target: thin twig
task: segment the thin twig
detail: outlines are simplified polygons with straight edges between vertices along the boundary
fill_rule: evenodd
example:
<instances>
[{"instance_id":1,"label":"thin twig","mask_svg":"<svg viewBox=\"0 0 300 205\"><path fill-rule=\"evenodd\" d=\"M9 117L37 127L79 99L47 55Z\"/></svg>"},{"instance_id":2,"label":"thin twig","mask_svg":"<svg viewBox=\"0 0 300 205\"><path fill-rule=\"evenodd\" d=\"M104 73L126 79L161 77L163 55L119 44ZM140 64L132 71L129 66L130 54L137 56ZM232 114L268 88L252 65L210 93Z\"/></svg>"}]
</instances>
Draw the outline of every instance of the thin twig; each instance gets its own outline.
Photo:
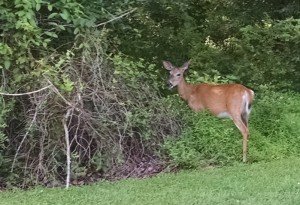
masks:
<instances>
[{"instance_id":1,"label":"thin twig","mask_svg":"<svg viewBox=\"0 0 300 205\"><path fill-rule=\"evenodd\" d=\"M31 128L35 122L36 120L37 115L39 110L39 108L41 104L39 104L35 110L35 112L32 120L27 130L20 143L14 156L13 163L12 162L11 172L13 172L16 160L19 152L22 146L22 145L27 137L31 129Z\"/></svg>"},{"instance_id":2,"label":"thin twig","mask_svg":"<svg viewBox=\"0 0 300 205\"><path fill-rule=\"evenodd\" d=\"M17 94L4 93L0 92L0 95L11 96L18 96L29 95L40 92L51 87L53 85L49 85L45 87L38 90L33 91L25 93L15 93Z\"/></svg>"},{"instance_id":3,"label":"thin twig","mask_svg":"<svg viewBox=\"0 0 300 205\"><path fill-rule=\"evenodd\" d=\"M121 15L109 20L105 22L103 22L94 26L95 27L97 27L105 25L111 22L119 19L131 13L132 13L138 9L136 8L133 9Z\"/></svg>"}]
</instances>

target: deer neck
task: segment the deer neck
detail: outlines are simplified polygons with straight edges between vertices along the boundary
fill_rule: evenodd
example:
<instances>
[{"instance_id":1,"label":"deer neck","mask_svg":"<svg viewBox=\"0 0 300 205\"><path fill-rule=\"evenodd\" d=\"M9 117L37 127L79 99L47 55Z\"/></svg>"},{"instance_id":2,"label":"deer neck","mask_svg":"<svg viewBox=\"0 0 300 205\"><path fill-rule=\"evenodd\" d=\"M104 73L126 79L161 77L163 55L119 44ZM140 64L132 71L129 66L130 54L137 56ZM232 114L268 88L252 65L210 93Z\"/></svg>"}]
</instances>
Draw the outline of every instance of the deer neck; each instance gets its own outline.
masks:
<instances>
[{"instance_id":1,"label":"deer neck","mask_svg":"<svg viewBox=\"0 0 300 205\"><path fill-rule=\"evenodd\" d=\"M192 90L193 86L190 84L186 83L186 82L183 78L180 83L178 85L178 92L181 98L187 101L189 99L192 92Z\"/></svg>"}]
</instances>

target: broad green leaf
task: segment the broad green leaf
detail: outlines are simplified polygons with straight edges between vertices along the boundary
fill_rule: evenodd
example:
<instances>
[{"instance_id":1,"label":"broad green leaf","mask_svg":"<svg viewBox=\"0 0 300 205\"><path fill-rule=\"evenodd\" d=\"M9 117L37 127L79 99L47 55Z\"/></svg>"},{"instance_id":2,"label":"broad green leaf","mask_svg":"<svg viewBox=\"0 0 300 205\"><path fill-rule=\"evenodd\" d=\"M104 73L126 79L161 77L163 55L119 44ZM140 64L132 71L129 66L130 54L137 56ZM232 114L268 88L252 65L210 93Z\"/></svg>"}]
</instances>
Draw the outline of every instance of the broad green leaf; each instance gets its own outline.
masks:
<instances>
[{"instance_id":1,"label":"broad green leaf","mask_svg":"<svg viewBox=\"0 0 300 205\"><path fill-rule=\"evenodd\" d=\"M48 4L48 10L51 11L52 11L53 7L51 4Z\"/></svg>"},{"instance_id":2,"label":"broad green leaf","mask_svg":"<svg viewBox=\"0 0 300 205\"><path fill-rule=\"evenodd\" d=\"M65 30L65 26L61 25L57 25L61 30Z\"/></svg>"},{"instance_id":3,"label":"broad green leaf","mask_svg":"<svg viewBox=\"0 0 300 205\"><path fill-rule=\"evenodd\" d=\"M11 61L9 60L5 60L4 63L5 69L8 69L10 67L11 63Z\"/></svg>"},{"instance_id":4,"label":"broad green leaf","mask_svg":"<svg viewBox=\"0 0 300 205\"><path fill-rule=\"evenodd\" d=\"M79 28L75 28L74 33L75 34L79 33Z\"/></svg>"},{"instance_id":5,"label":"broad green leaf","mask_svg":"<svg viewBox=\"0 0 300 205\"><path fill-rule=\"evenodd\" d=\"M68 22L70 21L70 20L69 16L70 17L69 13L65 8L62 13L60 15L62 18Z\"/></svg>"},{"instance_id":6,"label":"broad green leaf","mask_svg":"<svg viewBox=\"0 0 300 205\"><path fill-rule=\"evenodd\" d=\"M41 7L41 5L42 4L38 3L36 5L36 11L39 11Z\"/></svg>"},{"instance_id":7,"label":"broad green leaf","mask_svg":"<svg viewBox=\"0 0 300 205\"><path fill-rule=\"evenodd\" d=\"M49 25L59 26L58 25L56 22L48 22Z\"/></svg>"},{"instance_id":8,"label":"broad green leaf","mask_svg":"<svg viewBox=\"0 0 300 205\"><path fill-rule=\"evenodd\" d=\"M49 15L48 18L49 19L50 19L58 15L58 13L53 13Z\"/></svg>"},{"instance_id":9,"label":"broad green leaf","mask_svg":"<svg viewBox=\"0 0 300 205\"><path fill-rule=\"evenodd\" d=\"M45 49L47 47L47 43L45 42L42 43L42 44Z\"/></svg>"},{"instance_id":10,"label":"broad green leaf","mask_svg":"<svg viewBox=\"0 0 300 205\"><path fill-rule=\"evenodd\" d=\"M23 10L19 11L15 13L20 17L25 15L27 13Z\"/></svg>"},{"instance_id":11,"label":"broad green leaf","mask_svg":"<svg viewBox=\"0 0 300 205\"><path fill-rule=\"evenodd\" d=\"M57 38L58 37L56 33L52 32L50 32L46 31L45 34L52 37Z\"/></svg>"}]
</instances>

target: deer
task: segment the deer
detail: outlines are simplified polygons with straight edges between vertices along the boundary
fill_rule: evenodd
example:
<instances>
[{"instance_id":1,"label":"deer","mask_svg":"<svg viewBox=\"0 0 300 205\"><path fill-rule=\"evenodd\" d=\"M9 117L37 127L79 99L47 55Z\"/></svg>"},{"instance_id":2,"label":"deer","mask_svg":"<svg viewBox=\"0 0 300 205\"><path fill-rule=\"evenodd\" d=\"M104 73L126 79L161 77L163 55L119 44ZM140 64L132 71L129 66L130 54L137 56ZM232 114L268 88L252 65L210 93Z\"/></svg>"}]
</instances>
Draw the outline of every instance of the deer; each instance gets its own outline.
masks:
<instances>
[{"instance_id":1,"label":"deer","mask_svg":"<svg viewBox=\"0 0 300 205\"><path fill-rule=\"evenodd\" d=\"M205 83L191 84L186 82L184 78L184 73L189 69L190 61L184 63L181 67L177 67L173 66L171 62L167 61L163 61L164 68L168 70L170 74L168 81L169 89L171 89L177 86L177 88L179 95L188 105L193 111L197 112L207 110L217 117L222 118L231 118L237 128L240 132L243 138L243 162L246 163L247 161L247 150L249 134L248 122L252 104L254 99L254 91L248 88L241 84L213 84Z\"/></svg>"}]
</instances>

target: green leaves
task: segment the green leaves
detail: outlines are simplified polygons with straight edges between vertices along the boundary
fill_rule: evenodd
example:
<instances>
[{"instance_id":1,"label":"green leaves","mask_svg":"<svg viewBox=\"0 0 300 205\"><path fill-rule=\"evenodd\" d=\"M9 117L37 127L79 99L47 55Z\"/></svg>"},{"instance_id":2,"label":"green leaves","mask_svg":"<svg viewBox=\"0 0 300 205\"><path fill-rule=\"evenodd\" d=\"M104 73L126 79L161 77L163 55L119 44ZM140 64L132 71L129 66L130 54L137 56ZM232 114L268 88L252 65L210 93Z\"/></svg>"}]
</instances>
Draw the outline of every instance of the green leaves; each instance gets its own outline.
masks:
<instances>
[{"instance_id":1,"label":"green leaves","mask_svg":"<svg viewBox=\"0 0 300 205\"><path fill-rule=\"evenodd\" d=\"M10 67L11 63L11 61L10 60L6 60L5 59L4 64L5 69L8 69Z\"/></svg>"},{"instance_id":2,"label":"green leaves","mask_svg":"<svg viewBox=\"0 0 300 205\"><path fill-rule=\"evenodd\" d=\"M45 34L51 37L58 38L57 34L53 32L46 31Z\"/></svg>"},{"instance_id":3,"label":"green leaves","mask_svg":"<svg viewBox=\"0 0 300 205\"><path fill-rule=\"evenodd\" d=\"M7 44L3 43L0 42L0 54L3 55L11 55L12 54L12 50Z\"/></svg>"},{"instance_id":4,"label":"green leaves","mask_svg":"<svg viewBox=\"0 0 300 205\"><path fill-rule=\"evenodd\" d=\"M54 10L53 9L53 5L52 4L48 4L47 9L50 11Z\"/></svg>"},{"instance_id":5,"label":"green leaves","mask_svg":"<svg viewBox=\"0 0 300 205\"><path fill-rule=\"evenodd\" d=\"M193 66L197 68L197 73L201 76L206 74L212 77L217 76L214 71L218 71L217 75L224 77L229 75L236 76L235 82L240 82L253 87L257 87L262 84L267 84L278 90L288 89L299 90L299 84L300 72L295 72L299 66L297 59L300 54L299 46L300 42L299 34L300 32L299 28L300 22L296 19L289 19L278 21L268 19L262 24L250 25L240 28L240 34L235 37L230 37L221 42L213 41L210 37L210 45L205 44L198 42L191 51L193 58ZM213 48L209 46L214 44Z\"/></svg>"},{"instance_id":6,"label":"green leaves","mask_svg":"<svg viewBox=\"0 0 300 205\"><path fill-rule=\"evenodd\" d=\"M74 88L74 84L69 78L65 77L63 77L63 82L60 86L60 90L61 89L66 92L70 93Z\"/></svg>"},{"instance_id":7,"label":"green leaves","mask_svg":"<svg viewBox=\"0 0 300 205\"><path fill-rule=\"evenodd\" d=\"M63 13L60 13L60 15L63 19L67 21L67 23L70 23L71 22L71 18L69 17L71 17L69 12L65 9L61 12Z\"/></svg>"},{"instance_id":8,"label":"green leaves","mask_svg":"<svg viewBox=\"0 0 300 205\"><path fill-rule=\"evenodd\" d=\"M127 85L136 88L136 86L142 82L144 83L144 86L150 86L154 89L158 90L163 87L162 82L158 75L159 72L154 64L147 63L144 59L140 58L139 60L132 60L120 54L121 55L115 55L112 60L115 66L115 69L114 74L123 79Z\"/></svg>"},{"instance_id":9,"label":"green leaves","mask_svg":"<svg viewBox=\"0 0 300 205\"><path fill-rule=\"evenodd\" d=\"M10 59L13 53L11 52L13 52L11 48L6 44L2 43L0 43L0 59L2 59L3 65L3 66L0 63L0 67L3 67L6 69L9 69L11 65L11 61Z\"/></svg>"},{"instance_id":10,"label":"green leaves","mask_svg":"<svg viewBox=\"0 0 300 205\"><path fill-rule=\"evenodd\" d=\"M37 4L36 5L36 11L39 11L41 8L41 4L39 3Z\"/></svg>"},{"instance_id":11,"label":"green leaves","mask_svg":"<svg viewBox=\"0 0 300 205\"><path fill-rule=\"evenodd\" d=\"M48 19L51 19L59 15L57 14L59 13L51 13L48 17Z\"/></svg>"}]
</instances>

